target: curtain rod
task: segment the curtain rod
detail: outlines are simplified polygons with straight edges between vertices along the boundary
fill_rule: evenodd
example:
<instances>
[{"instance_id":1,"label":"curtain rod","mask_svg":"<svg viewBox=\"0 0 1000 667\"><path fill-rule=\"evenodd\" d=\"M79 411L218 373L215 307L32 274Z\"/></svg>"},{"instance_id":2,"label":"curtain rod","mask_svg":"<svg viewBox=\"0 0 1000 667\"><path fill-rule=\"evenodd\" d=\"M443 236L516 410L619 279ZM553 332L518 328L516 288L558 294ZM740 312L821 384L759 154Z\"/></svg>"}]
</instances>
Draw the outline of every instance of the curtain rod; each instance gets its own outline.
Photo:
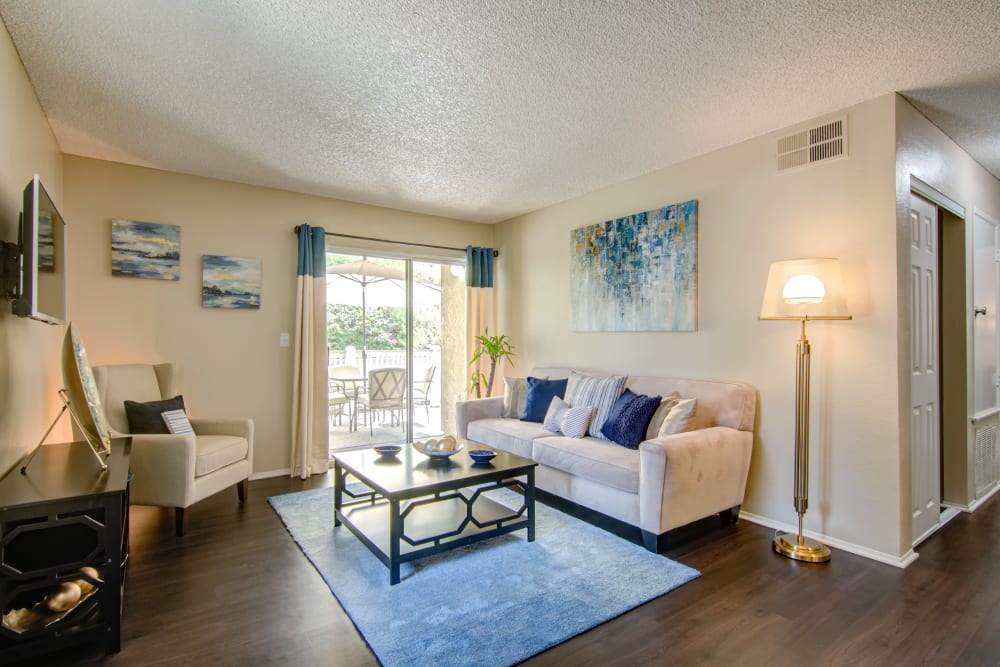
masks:
<instances>
[{"instance_id":1,"label":"curtain rod","mask_svg":"<svg viewBox=\"0 0 1000 667\"><path fill-rule=\"evenodd\" d=\"M466 248L461 248L415 242L409 242L388 240L371 237L331 232L325 232L325 236L331 236L383 243L436 249L451 250L461 252L465 252ZM293 230L296 234L299 232L300 226L296 225ZM492 254L495 258L499 256L499 252L495 249Z\"/></svg>"}]
</instances>

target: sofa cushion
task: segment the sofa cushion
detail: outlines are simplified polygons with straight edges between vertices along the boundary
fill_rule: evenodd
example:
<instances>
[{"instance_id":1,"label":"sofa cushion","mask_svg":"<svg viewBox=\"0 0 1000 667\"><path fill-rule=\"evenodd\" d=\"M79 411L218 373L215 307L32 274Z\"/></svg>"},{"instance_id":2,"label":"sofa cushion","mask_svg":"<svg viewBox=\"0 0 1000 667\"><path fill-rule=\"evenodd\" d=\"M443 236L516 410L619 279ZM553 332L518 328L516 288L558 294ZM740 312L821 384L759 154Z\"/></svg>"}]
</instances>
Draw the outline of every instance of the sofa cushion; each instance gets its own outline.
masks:
<instances>
[{"instance_id":1,"label":"sofa cushion","mask_svg":"<svg viewBox=\"0 0 1000 667\"><path fill-rule=\"evenodd\" d=\"M469 423L467 435L469 439L487 446L528 458L532 457L532 441L536 438L554 435L549 431L545 430L541 423L529 422L514 419L492 418L476 420Z\"/></svg>"},{"instance_id":2,"label":"sofa cushion","mask_svg":"<svg viewBox=\"0 0 1000 667\"><path fill-rule=\"evenodd\" d=\"M590 437L577 439L561 436L552 436L535 439L530 455L537 463L608 486L632 493L638 493L639 481L639 451L628 449L611 442Z\"/></svg>"},{"instance_id":3,"label":"sofa cushion","mask_svg":"<svg viewBox=\"0 0 1000 667\"><path fill-rule=\"evenodd\" d=\"M226 435L201 435L196 437L196 448L195 477L200 477L247 458L248 452L248 441L242 437Z\"/></svg>"},{"instance_id":4,"label":"sofa cushion","mask_svg":"<svg viewBox=\"0 0 1000 667\"><path fill-rule=\"evenodd\" d=\"M553 397L557 396L562 398L565 394L568 379L547 380L534 377L527 377L527 395L524 413L521 418L523 421L542 422L548 409Z\"/></svg>"},{"instance_id":5,"label":"sofa cushion","mask_svg":"<svg viewBox=\"0 0 1000 667\"><path fill-rule=\"evenodd\" d=\"M648 425L661 400L660 396L637 395L626 389L616 403L612 413L602 428L604 435L613 442L631 449L636 449L645 438Z\"/></svg>"},{"instance_id":6,"label":"sofa cushion","mask_svg":"<svg viewBox=\"0 0 1000 667\"><path fill-rule=\"evenodd\" d=\"M616 401L622 393L627 376L595 376L573 371L570 375L565 394L565 400L573 406L586 406L594 408L595 412L588 431L591 436L603 439L607 439L601 430L604 423L610 415Z\"/></svg>"}]
</instances>

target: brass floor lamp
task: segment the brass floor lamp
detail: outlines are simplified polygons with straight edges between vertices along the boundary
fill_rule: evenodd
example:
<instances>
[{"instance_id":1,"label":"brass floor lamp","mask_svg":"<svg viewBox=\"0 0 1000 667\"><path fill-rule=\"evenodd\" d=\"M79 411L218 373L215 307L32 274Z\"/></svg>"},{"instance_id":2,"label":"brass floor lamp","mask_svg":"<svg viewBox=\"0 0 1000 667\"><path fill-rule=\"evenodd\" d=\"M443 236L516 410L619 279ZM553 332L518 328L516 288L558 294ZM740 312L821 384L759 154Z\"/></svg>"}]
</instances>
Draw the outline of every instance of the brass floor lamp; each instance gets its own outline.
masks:
<instances>
[{"instance_id":1,"label":"brass floor lamp","mask_svg":"<svg viewBox=\"0 0 1000 667\"><path fill-rule=\"evenodd\" d=\"M831 554L827 546L803 535L803 518L808 507L810 347L806 334L806 322L810 320L851 320L852 316L847 311L839 260L830 258L812 258L780 261L771 264L759 320L796 320L801 322L801 332L797 347L795 433L795 487L794 504L798 517L798 535L777 532L773 542L774 550L787 557L806 562L825 562L830 560Z\"/></svg>"}]
</instances>

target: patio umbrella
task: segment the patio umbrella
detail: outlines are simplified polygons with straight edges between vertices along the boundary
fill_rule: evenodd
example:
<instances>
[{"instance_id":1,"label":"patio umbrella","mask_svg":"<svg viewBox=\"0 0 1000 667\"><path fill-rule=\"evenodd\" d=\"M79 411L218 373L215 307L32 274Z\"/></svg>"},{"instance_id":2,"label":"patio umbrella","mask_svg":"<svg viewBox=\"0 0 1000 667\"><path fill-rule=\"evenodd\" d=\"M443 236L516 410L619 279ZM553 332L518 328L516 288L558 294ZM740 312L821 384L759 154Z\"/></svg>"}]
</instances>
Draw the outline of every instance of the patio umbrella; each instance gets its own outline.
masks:
<instances>
[{"instance_id":1,"label":"patio umbrella","mask_svg":"<svg viewBox=\"0 0 1000 667\"><path fill-rule=\"evenodd\" d=\"M363 373L367 376L367 329L366 310L368 306L377 307L397 307L406 305L406 276L402 271L372 262L366 259L359 261L327 267L328 281L328 302L338 304L360 306L362 310L362 355ZM426 282L414 280L413 286L414 306L429 305L438 301L440 297L440 289Z\"/></svg>"}]
</instances>

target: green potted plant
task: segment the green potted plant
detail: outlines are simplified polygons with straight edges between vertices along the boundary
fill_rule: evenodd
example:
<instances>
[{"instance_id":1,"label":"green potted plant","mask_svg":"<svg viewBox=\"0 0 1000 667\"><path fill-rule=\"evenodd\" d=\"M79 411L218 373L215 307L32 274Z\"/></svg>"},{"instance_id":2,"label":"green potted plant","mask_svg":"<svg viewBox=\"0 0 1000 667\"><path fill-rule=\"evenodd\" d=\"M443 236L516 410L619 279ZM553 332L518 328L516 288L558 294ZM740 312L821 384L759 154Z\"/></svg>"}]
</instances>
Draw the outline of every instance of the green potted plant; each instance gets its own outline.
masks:
<instances>
[{"instance_id":1,"label":"green potted plant","mask_svg":"<svg viewBox=\"0 0 1000 667\"><path fill-rule=\"evenodd\" d=\"M512 358L515 354L509 340L506 335L490 336L487 328L483 334L476 337L478 347L468 366L474 366L483 356L490 357L490 367L487 377L478 369L474 370L471 377L470 392L475 391L476 397L481 398L484 383L486 397L491 397L497 366L505 360L513 367Z\"/></svg>"}]
</instances>

